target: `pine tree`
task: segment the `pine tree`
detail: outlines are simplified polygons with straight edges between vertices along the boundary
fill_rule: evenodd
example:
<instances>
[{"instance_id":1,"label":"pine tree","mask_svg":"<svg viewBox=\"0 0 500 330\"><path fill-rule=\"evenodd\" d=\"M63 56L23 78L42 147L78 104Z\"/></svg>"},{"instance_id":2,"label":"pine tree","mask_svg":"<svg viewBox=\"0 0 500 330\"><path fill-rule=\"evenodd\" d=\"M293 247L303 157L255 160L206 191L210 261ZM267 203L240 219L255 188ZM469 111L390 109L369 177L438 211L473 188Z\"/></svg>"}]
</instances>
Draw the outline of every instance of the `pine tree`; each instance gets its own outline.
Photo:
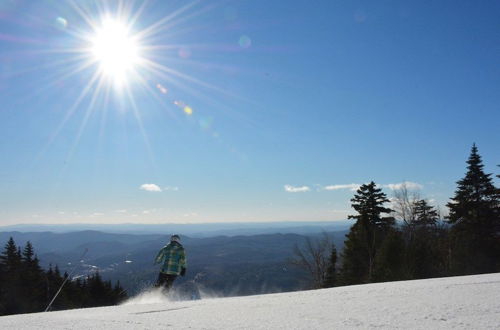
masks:
<instances>
[{"instance_id":1,"label":"pine tree","mask_svg":"<svg viewBox=\"0 0 500 330\"><path fill-rule=\"evenodd\" d=\"M497 187L496 191L497 197L498 198L500 198L500 187ZM500 179L500 174L499 174L497 175L495 176ZM500 228L497 228L497 231L500 231ZM500 165L497 165L497 167L500 167Z\"/></svg>"},{"instance_id":2,"label":"pine tree","mask_svg":"<svg viewBox=\"0 0 500 330\"><path fill-rule=\"evenodd\" d=\"M31 242L28 241L25 246L22 257L24 262L29 263L31 263L33 260L34 254L34 250L32 245Z\"/></svg>"},{"instance_id":3,"label":"pine tree","mask_svg":"<svg viewBox=\"0 0 500 330\"><path fill-rule=\"evenodd\" d=\"M24 312L37 312L43 309L45 301L45 287L43 271L39 265L39 261L34 252L32 244L28 241L22 253L22 264L20 278L21 284L22 282L21 292L26 298L24 309Z\"/></svg>"},{"instance_id":4,"label":"pine tree","mask_svg":"<svg viewBox=\"0 0 500 330\"><path fill-rule=\"evenodd\" d=\"M2 259L0 257L0 315L4 315L6 306L5 307L6 297L6 289L7 285L6 278L6 274L5 265Z\"/></svg>"},{"instance_id":5,"label":"pine tree","mask_svg":"<svg viewBox=\"0 0 500 330\"><path fill-rule=\"evenodd\" d=\"M104 303L102 298L104 289L104 286L101 277L97 271L94 275L88 277L87 281L88 285L88 289L90 301L90 306L93 307L99 306L103 304Z\"/></svg>"},{"instance_id":6,"label":"pine tree","mask_svg":"<svg viewBox=\"0 0 500 330\"><path fill-rule=\"evenodd\" d=\"M491 174L484 174L482 160L474 143L468 161L467 172L464 178L458 181L455 195L447 205L450 211L448 221L452 225L452 269L455 274L469 274L499 271L500 249L499 225L500 221L500 197L492 181Z\"/></svg>"},{"instance_id":7,"label":"pine tree","mask_svg":"<svg viewBox=\"0 0 500 330\"><path fill-rule=\"evenodd\" d=\"M381 213L390 213L394 211L383 206L385 203L389 202L385 193L382 192L380 188L376 188L376 184L372 181L368 184L363 184L357 191L357 192L351 200L352 204L351 205L358 213L358 215L349 215L348 219L355 219L360 222L365 226L368 226L386 229L390 227L394 224L394 217L381 217Z\"/></svg>"},{"instance_id":8,"label":"pine tree","mask_svg":"<svg viewBox=\"0 0 500 330\"><path fill-rule=\"evenodd\" d=\"M348 219L356 219L356 223L352 226L345 242L343 254L343 262L341 275L342 281L346 284L352 284L372 281L373 270L377 251L386 234L395 222L393 217L382 217L381 213L392 213L391 209L384 207L385 203L389 202L386 195L377 187L373 181L368 184L362 185L351 200L352 206L358 213L358 215L350 215Z\"/></svg>"},{"instance_id":9,"label":"pine tree","mask_svg":"<svg viewBox=\"0 0 500 330\"><path fill-rule=\"evenodd\" d=\"M368 282L367 274L369 273L369 262L366 261L370 258L364 238L367 236L363 227L359 223L355 223L351 228L349 232L346 236L346 240L344 242L344 247L342 253L342 265L339 276L340 284L345 285L358 284Z\"/></svg>"},{"instance_id":10,"label":"pine tree","mask_svg":"<svg viewBox=\"0 0 500 330\"><path fill-rule=\"evenodd\" d=\"M415 214L415 218L413 222L415 226L419 227L421 226L425 227L426 226L435 226L439 218L437 210L435 210L433 206L429 205L426 200L420 200L415 203L414 210Z\"/></svg>"},{"instance_id":11,"label":"pine tree","mask_svg":"<svg viewBox=\"0 0 500 330\"><path fill-rule=\"evenodd\" d=\"M409 279L405 267L405 242L402 233L395 229L390 229L384 239L377 253L373 273L373 281L378 282L401 280Z\"/></svg>"},{"instance_id":12,"label":"pine tree","mask_svg":"<svg viewBox=\"0 0 500 330\"><path fill-rule=\"evenodd\" d=\"M6 245L3 252L0 256L0 262L3 266L3 284L5 284L4 288L2 289L4 302L3 307L3 314L14 314L22 312L23 297L18 295L22 285L20 279L21 269L21 256L17 247L12 237L11 236Z\"/></svg>"},{"instance_id":13,"label":"pine tree","mask_svg":"<svg viewBox=\"0 0 500 330\"><path fill-rule=\"evenodd\" d=\"M47 305L57 293L59 288L63 287L62 288L56 299L51 306L51 310L62 310L75 307L71 297L68 297L68 293L71 289L72 284L69 281L65 283L65 279L69 275L65 272L62 276L58 265L56 265L49 278L50 288L49 295L50 299Z\"/></svg>"},{"instance_id":14,"label":"pine tree","mask_svg":"<svg viewBox=\"0 0 500 330\"><path fill-rule=\"evenodd\" d=\"M114 300L113 304L118 304L124 301L127 297L126 291L121 285L119 280L118 280L113 289L113 294Z\"/></svg>"},{"instance_id":15,"label":"pine tree","mask_svg":"<svg viewBox=\"0 0 500 330\"><path fill-rule=\"evenodd\" d=\"M66 271L62 276L57 264L54 268L50 264L48 270L44 271L40 266L32 244L28 241L23 250L15 244L12 236L5 246L4 250L0 255L0 315L36 312L43 311L52 299L65 280L67 280L60 293L52 305L51 310L57 310L80 307L100 306L116 304L126 299L127 295L118 282L113 288L111 281L103 281L98 273L82 281L78 279L73 282Z\"/></svg>"},{"instance_id":16,"label":"pine tree","mask_svg":"<svg viewBox=\"0 0 500 330\"><path fill-rule=\"evenodd\" d=\"M4 265L6 273L17 271L18 268L21 262L21 255L12 237L10 237L10 238L6 245L5 244L5 249L1 256L0 254L0 259Z\"/></svg>"},{"instance_id":17,"label":"pine tree","mask_svg":"<svg viewBox=\"0 0 500 330\"><path fill-rule=\"evenodd\" d=\"M432 206L428 204L425 199L415 201L413 209L414 211L414 219L410 228L411 235L406 235L406 240L405 244L406 256L405 260L406 268L406 275L408 279L416 279L432 277L436 272L436 266L438 258L437 253L437 222L439 218L438 212ZM408 232L408 227L404 227L403 231Z\"/></svg>"},{"instance_id":18,"label":"pine tree","mask_svg":"<svg viewBox=\"0 0 500 330\"><path fill-rule=\"evenodd\" d=\"M326 276L323 285L326 288L335 286L337 281L336 267L337 259L337 251L335 245L332 244L332 249L327 270L326 271Z\"/></svg>"}]
</instances>

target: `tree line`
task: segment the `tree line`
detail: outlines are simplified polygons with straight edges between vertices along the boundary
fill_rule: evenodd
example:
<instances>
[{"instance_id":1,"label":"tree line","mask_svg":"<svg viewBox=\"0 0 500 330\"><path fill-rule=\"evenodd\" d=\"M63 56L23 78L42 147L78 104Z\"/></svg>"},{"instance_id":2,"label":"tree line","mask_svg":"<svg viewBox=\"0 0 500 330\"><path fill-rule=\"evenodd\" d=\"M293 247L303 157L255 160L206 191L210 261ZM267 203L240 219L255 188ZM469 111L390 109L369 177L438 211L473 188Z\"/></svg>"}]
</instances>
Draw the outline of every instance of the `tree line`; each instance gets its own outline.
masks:
<instances>
[{"instance_id":1,"label":"tree line","mask_svg":"<svg viewBox=\"0 0 500 330\"><path fill-rule=\"evenodd\" d=\"M111 281L104 281L99 273L73 279L66 272L62 274L57 266L45 270L41 268L33 247L28 241L23 249L17 246L11 236L0 256L0 315L38 312L45 311L57 293L57 297L52 303L49 310L57 310L115 305L127 298L125 291L118 282L113 286Z\"/></svg>"},{"instance_id":2,"label":"tree line","mask_svg":"<svg viewBox=\"0 0 500 330\"><path fill-rule=\"evenodd\" d=\"M373 181L359 187L351 201L351 206L358 214L348 216L355 221L346 237L343 250L338 256L335 246L330 243L327 236L315 242L308 239L305 247L295 249L294 263L306 269L310 274L314 288L377 282L487 273L500 271L500 189L493 184L492 175L484 173L482 160L474 143L467 164L467 171L464 178L458 181L455 194L446 205L450 213L444 218L438 209L403 185L395 194L391 201ZM392 209L387 206L391 202Z\"/></svg>"}]
</instances>

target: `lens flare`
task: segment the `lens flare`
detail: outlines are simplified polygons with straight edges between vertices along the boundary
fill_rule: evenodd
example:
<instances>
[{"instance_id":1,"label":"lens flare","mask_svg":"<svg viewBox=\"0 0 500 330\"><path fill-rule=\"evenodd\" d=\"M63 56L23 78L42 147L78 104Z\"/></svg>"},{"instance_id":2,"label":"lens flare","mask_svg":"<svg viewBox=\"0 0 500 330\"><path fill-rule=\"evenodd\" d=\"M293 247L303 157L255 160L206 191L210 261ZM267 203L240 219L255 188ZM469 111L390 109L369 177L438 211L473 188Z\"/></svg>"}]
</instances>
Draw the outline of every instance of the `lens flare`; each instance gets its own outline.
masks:
<instances>
[{"instance_id":1,"label":"lens flare","mask_svg":"<svg viewBox=\"0 0 500 330\"><path fill-rule=\"evenodd\" d=\"M56 20L56 26L61 29L66 29L68 25L68 23L66 19L62 17L57 17Z\"/></svg>"},{"instance_id":2,"label":"lens flare","mask_svg":"<svg viewBox=\"0 0 500 330\"><path fill-rule=\"evenodd\" d=\"M191 55L191 51L190 49L186 47L183 47L179 49L178 53L179 57L184 58L189 58Z\"/></svg>"},{"instance_id":3,"label":"lens flare","mask_svg":"<svg viewBox=\"0 0 500 330\"><path fill-rule=\"evenodd\" d=\"M248 48L250 47L252 43L251 39L247 36L246 35L242 35L239 39L239 44L241 48Z\"/></svg>"},{"instance_id":4,"label":"lens flare","mask_svg":"<svg viewBox=\"0 0 500 330\"><path fill-rule=\"evenodd\" d=\"M167 88L166 88L160 84L158 83L156 86L161 93L163 94L167 94L168 91Z\"/></svg>"}]
</instances>

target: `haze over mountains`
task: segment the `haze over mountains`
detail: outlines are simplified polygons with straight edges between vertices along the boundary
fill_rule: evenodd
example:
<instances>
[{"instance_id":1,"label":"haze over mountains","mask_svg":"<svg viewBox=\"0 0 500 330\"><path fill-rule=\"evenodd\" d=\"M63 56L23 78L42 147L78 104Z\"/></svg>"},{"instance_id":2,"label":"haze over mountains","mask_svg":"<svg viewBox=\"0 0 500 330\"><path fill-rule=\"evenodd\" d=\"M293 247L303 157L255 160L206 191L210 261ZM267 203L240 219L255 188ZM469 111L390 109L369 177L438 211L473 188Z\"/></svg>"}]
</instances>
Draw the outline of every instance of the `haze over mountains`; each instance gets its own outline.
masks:
<instances>
[{"instance_id":1,"label":"haze over mountains","mask_svg":"<svg viewBox=\"0 0 500 330\"><path fill-rule=\"evenodd\" d=\"M92 230L113 233L144 234L165 234L178 233L193 237L208 237L220 235L229 235L227 236L273 233L295 233L299 234L314 233L321 231L332 231L348 229L353 223L352 221L344 220L343 221L319 222L304 221L302 222L294 221L272 222L252 222L248 223L242 222L201 223L193 224L140 224L131 223L115 224L89 224L85 223L63 224L21 224L4 226L0 226L0 232L12 231L29 232L49 232L59 233L77 231Z\"/></svg>"}]
</instances>

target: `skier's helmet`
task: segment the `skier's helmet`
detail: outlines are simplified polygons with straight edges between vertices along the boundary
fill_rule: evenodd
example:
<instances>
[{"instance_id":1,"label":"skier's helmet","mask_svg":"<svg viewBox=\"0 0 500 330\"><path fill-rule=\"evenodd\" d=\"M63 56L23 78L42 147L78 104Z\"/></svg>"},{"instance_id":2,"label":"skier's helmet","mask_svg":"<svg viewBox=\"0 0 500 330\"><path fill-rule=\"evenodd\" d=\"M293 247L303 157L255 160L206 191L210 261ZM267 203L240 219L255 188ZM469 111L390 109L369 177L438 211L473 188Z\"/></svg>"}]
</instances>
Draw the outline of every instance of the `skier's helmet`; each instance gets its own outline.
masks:
<instances>
[{"instance_id":1,"label":"skier's helmet","mask_svg":"<svg viewBox=\"0 0 500 330\"><path fill-rule=\"evenodd\" d=\"M171 235L170 241L173 242L181 243L180 242L180 236L176 234L172 234L174 235Z\"/></svg>"}]
</instances>

